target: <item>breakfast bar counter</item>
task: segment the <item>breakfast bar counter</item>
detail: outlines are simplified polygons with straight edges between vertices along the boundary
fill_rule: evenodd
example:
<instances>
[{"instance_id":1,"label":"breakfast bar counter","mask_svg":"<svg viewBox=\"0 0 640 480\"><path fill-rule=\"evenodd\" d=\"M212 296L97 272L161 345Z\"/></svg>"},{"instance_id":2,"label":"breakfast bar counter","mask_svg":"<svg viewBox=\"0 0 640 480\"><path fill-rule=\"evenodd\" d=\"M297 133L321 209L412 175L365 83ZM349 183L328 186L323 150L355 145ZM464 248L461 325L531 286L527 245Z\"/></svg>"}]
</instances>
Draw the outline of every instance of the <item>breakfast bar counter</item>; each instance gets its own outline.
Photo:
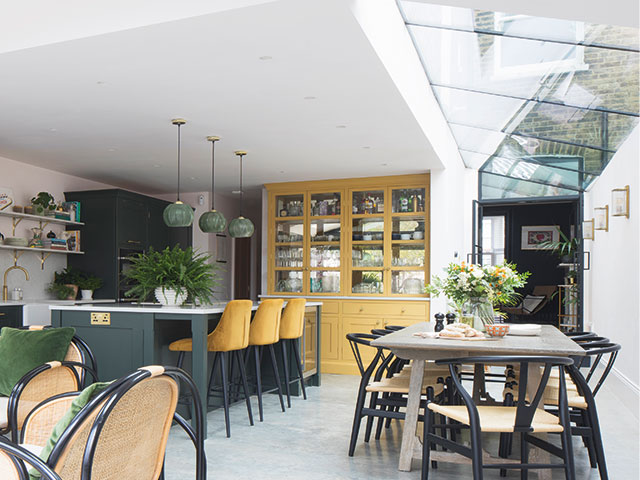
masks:
<instances>
[{"instance_id":1,"label":"breakfast bar counter","mask_svg":"<svg viewBox=\"0 0 640 480\"><path fill-rule=\"evenodd\" d=\"M168 350L168 344L177 339L189 337L193 338L192 366L185 365L197 385L203 405L207 405L207 390L209 378L209 364L207 348L207 335L215 328L227 303L219 303L202 307L185 306L181 307L166 307L150 304L118 304L61 305L51 305L51 324L55 327L69 326L75 328L78 335L89 344L97 360L100 381L116 379L142 366L156 364L176 365L177 355ZM321 302L308 302L305 317L305 334L302 338L301 350L304 364L303 371L307 384L320 385L319 352ZM258 309L255 303L253 310Z\"/></svg>"}]
</instances>

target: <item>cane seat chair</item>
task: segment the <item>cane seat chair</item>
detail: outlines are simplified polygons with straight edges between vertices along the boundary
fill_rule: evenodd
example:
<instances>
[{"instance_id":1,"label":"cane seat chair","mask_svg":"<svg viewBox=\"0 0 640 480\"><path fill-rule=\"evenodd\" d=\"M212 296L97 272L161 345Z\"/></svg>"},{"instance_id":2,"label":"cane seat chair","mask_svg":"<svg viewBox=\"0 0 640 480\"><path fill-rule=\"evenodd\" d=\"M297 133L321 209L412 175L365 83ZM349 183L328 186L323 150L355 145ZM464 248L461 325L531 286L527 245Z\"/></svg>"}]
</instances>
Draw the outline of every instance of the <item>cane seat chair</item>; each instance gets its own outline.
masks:
<instances>
[{"instance_id":1,"label":"cane seat chair","mask_svg":"<svg viewBox=\"0 0 640 480\"><path fill-rule=\"evenodd\" d=\"M561 357L506 356L487 356L437 360L436 364L449 366L452 381L463 405L442 405L428 401L424 419L424 426L422 472L422 480L428 480L431 450L437 445L471 459L474 480L481 480L483 476L483 469L521 469L523 479L531 466L528 462L528 445L532 444L562 458L563 464L535 464L535 469L548 468L563 468L567 480L575 480L575 471L571 438L571 423L567 401L565 368L573 364L573 359ZM521 398L515 406L498 406L476 405L471 395L465 390L457 373L457 368L463 364L484 365L502 364L517 365L521 373L518 387ZM521 443L520 463L499 460L485 463L483 456L483 432L520 434ZM434 414L440 414L459 423L455 425L444 425L448 428L458 428L459 424L466 425L470 430L470 446L457 443L435 434ZM558 369L559 402L557 416L538 407L551 373L552 369ZM540 382L530 402L525 401L530 363L544 365ZM534 433L554 433L560 435L562 444L561 450L544 440L530 435Z\"/></svg>"},{"instance_id":2,"label":"cane seat chair","mask_svg":"<svg viewBox=\"0 0 640 480\"><path fill-rule=\"evenodd\" d=\"M231 384L229 380L233 375L233 359L237 360L241 376L241 382L244 390L246 406L250 425L253 425L253 420L245 366L241 353L249 345L249 333L252 307L253 303L249 300L233 300L228 302L216 327L207 337L207 349L214 354L213 365L211 370L207 396L207 408L209 404L209 399L215 391L214 380L217 365L219 365L225 422L226 436L230 438L230 417L229 413ZM179 352L177 364L177 368L182 368L186 352L192 352L192 338L185 338L172 342L169 346L169 350Z\"/></svg>"},{"instance_id":3,"label":"cane seat chair","mask_svg":"<svg viewBox=\"0 0 640 480\"><path fill-rule=\"evenodd\" d=\"M42 480L88 480L92 479L109 480L156 480L162 477L165 450L170 429L174 420L185 430L196 447L196 480L206 480L206 460L204 450L203 413L195 385L188 374L174 367L151 366L141 368L111 384L84 406L63 432L46 460L39 459L35 454L42 445L40 436L33 437L32 432L41 430L33 424L44 422L53 427L51 419L56 417L48 412L51 407L59 413L61 404L70 405L73 394L58 396L40 405L38 412L26 420L21 446L3 439L0 442L0 477L5 480L25 478L26 466L33 467L40 472ZM193 408L195 429L175 412L180 382L190 389L195 403Z\"/></svg>"},{"instance_id":4,"label":"cane seat chair","mask_svg":"<svg viewBox=\"0 0 640 480\"><path fill-rule=\"evenodd\" d=\"M0 435L11 433L12 441L17 441L17 435L30 411L44 400L61 393L78 391L83 389L88 373L93 381L97 380L97 365L90 347L78 336L74 334L63 362L52 361L37 367L24 375L14 387L9 397L0 396ZM41 330L48 327L38 326L31 326L24 329L33 330Z\"/></svg>"},{"instance_id":5,"label":"cane seat chair","mask_svg":"<svg viewBox=\"0 0 640 480\"><path fill-rule=\"evenodd\" d=\"M621 345L600 340L595 342L583 343L582 346L585 350L585 356L577 359L574 365L569 366L565 375L568 403L571 419L574 424L571 431L573 435L582 437L588 452L592 468L598 468L601 479L606 480L608 476L599 423L595 398L615 364ZM557 375L551 376L544 392L543 402L548 411L556 412L558 407L559 379ZM519 399L517 386L519 379L518 372L512 372L503 392L506 404L512 404ZM584 376L581 367L588 358L592 359L591 365ZM506 445L502 445L504 457L509 452L511 439L507 439Z\"/></svg>"},{"instance_id":6,"label":"cane seat chair","mask_svg":"<svg viewBox=\"0 0 640 480\"><path fill-rule=\"evenodd\" d=\"M287 407L291 407L290 379L289 368L291 361L289 352L293 352L293 354L301 390L304 399L307 399L302 369L302 365L300 353L300 343L299 339L304 335L305 324L304 320L306 300L300 298L288 299L281 316L279 335L282 354L286 396L287 398ZM290 351L287 350L287 343L290 347Z\"/></svg>"}]
</instances>

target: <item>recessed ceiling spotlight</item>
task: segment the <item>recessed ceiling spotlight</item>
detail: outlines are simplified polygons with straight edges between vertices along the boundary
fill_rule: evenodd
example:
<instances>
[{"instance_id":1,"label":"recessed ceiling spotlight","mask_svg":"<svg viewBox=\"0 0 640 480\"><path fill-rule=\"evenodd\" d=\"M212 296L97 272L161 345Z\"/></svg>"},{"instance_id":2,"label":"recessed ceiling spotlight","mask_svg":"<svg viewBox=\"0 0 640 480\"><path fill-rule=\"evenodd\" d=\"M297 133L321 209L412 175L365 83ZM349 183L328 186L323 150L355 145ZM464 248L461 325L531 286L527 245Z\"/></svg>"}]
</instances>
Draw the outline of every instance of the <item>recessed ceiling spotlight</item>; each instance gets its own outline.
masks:
<instances>
[{"instance_id":1,"label":"recessed ceiling spotlight","mask_svg":"<svg viewBox=\"0 0 640 480\"><path fill-rule=\"evenodd\" d=\"M196 177L190 177L190 180L196 180Z\"/></svg>"},{"instance_id":2,"label":"recessed ceiling spotlight","mask_svg":"<svg viewBox=\"0 0 640 480\"><path fill-rule=\"evenodd\" d=\"M368 146L362 146L363 149L369 149L372 147Z\"/></svg>"},{"instance_id":3,"label":"recessed ceiling spotlight","mask_svg":"<svg viewBox=\"0 0 640 480\"><path fill-rule=\"evenodd\" d=\"M341 129L347 128L347 126L345 125L337 125L336 128Z\"/></svg>"},{"instance_id":4,"label":"recessed ceiling spotlight","mask_svg":"<svg viewBox=\"0 0 640 480\"><path fill-rule=\"evenodd\" d=\"M117 149L113 147L107 149L109 150L107 151L111 152L115 152Z\"/></svg>"},{"instance_id":5,"label":"recessed ceiling spotlight","mask_svg":"<svg viewBox=\"0 0 640 480\"><path fill-rule=\"evenodd\" d=\"M314 96L305 96L304 98L303 96L304 100L314 100L318 98Z\"/></svg>"},{"instance_id":6,"label":"recessed ceiling spotlight","mask_svg":"<svg viewBox=\"0 0 640 480\"><path fill-rule=\"evenodd\" d=\"M280 171L281 174L284 174L286 172L284 171Z\"/></svg>"},{"instance_id":7,"label":"recessed ceiling spotlight","mask_svg":"<svg viewBox=\"0 0 640 480\"><path fill-rule=\"evenodd\" d=\"M261 56L257 58L259 58L259 60L267 61L265 60L272 60L273 57L271 56Z\"/></svg>"},{"instance_id":8,"label":"recessed ceiling spotlight","mask_svg":"<svg viewBox=\"0 0 640 480\"><path fill-rule=\"evenodd\" d=\"M382 163L379 165L384 166L386 166L384 167L388 166L388 163Z\"/></svg>"},{"instance_id":9,"label":"recessed ceiling spotlight","mask_svg":"<svg viewBox=\"0 0 640 480\"><path fill-rule=\"evenodd\" d=\"M99 85L104 85L108 82L102 81L97 81L96 84Z\"/></svg>"},{"instance_id":10,"label":"recessed ceiling spotlight","mask_svg":"<svg viewBox=\"0 0 640 480\"><path fill-rule=\"evenodd\" d=\"M154 164L153 167L154 168L159 168L162 166L158 164Z\"/></svg>"},{"instance_id":11,"label":"recessed ceiling spotlight","mask_svg":"<svg viewBox=\"0 0 640 480\"><path fill-rule=\"evenodd\" d=\"M240 190L234 190L230 193L235 194L237 195L242 193L242 191Z\"/></svg>"},{"instance_id":12,"label":"recessed ceiling spotlight","mask_svg":"<svg viewBox=\"0 0 640 480\"><path fill-rule=\"evenodd\" d=\"M57 128L49 128L49 131L54 132L58 131L57 130Z\"/></svg>"}]
</instances>

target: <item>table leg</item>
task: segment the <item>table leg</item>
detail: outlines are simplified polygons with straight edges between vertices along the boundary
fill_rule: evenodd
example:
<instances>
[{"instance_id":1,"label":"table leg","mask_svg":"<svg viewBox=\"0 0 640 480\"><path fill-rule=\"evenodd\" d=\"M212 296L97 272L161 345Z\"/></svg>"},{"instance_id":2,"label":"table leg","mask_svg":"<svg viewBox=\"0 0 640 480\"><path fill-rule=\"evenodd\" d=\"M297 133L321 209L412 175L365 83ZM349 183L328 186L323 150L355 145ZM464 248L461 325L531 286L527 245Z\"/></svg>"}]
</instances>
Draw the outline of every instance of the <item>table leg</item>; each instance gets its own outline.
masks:
<instances>
[{"instance_id":1,"label":"table leg","mask_svg":"<svg viewBox=\"0 0 640 480\"><path fill-rule=\"evenodd\" d=\"M527 394L530 400L534 398L542 377L542 371L543 365L535 363L528 366L528 371ZM550 463L551 461L549 453L539 448L534 448L531 452L529 459L529 463ZM538 479L551 480L552 476L552 469L541 469L539 470L531 470L531 472L537 473ZM545 441L548 441L548 434L544 433L539 433L535 435Z\"/></svg>"},{"instance_id":2,"label":"table leg","mask_svg":"<svg viewBox=\"0 0 640 480\"><path fill-rule=\"evenodd\" d=\"M414 446L417 440L416 433L419 411L424 371L425 364L425 360L413 360L412 364L409 389L402 438L399 463L399 470L404 471L411 471L411 466L413 455Z\"/></svg>"},{"instance_id":3,"label":"table leg","mask_svg":"<svg viewBox=\"0 0 640 480\"><path fill-rule=\"evenodd\" d=\"M191 315L192 344L192 377L197 388L203 407L204 426L203 430L205 439L207 436L207 412L208 368L207 347L208 319L207 315Z\"/></svg>"}]
</instances>

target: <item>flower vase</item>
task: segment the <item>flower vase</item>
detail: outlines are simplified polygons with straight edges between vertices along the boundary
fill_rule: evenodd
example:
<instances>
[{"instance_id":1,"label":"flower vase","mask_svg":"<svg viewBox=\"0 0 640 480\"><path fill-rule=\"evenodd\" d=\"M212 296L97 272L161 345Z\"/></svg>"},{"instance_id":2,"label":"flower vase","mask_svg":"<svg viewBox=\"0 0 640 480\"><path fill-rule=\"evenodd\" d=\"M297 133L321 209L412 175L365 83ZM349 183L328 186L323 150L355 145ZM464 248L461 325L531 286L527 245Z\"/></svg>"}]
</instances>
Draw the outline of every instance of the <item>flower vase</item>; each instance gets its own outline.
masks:
<instances>
[{"instance_id":1,"label":"flower vase","mask_svg":"<svg viewBox=\"0 0 640 480\"><path fill-rule=\"evenodd\" d=\"M487 297L472 297L465 305L463 317L463 322L466 323L472 318L473 322L472 326L477 330L484 331L484 324L494 324L494 311L492 303L488 299Z\"/></svg>"}]
</instances>

